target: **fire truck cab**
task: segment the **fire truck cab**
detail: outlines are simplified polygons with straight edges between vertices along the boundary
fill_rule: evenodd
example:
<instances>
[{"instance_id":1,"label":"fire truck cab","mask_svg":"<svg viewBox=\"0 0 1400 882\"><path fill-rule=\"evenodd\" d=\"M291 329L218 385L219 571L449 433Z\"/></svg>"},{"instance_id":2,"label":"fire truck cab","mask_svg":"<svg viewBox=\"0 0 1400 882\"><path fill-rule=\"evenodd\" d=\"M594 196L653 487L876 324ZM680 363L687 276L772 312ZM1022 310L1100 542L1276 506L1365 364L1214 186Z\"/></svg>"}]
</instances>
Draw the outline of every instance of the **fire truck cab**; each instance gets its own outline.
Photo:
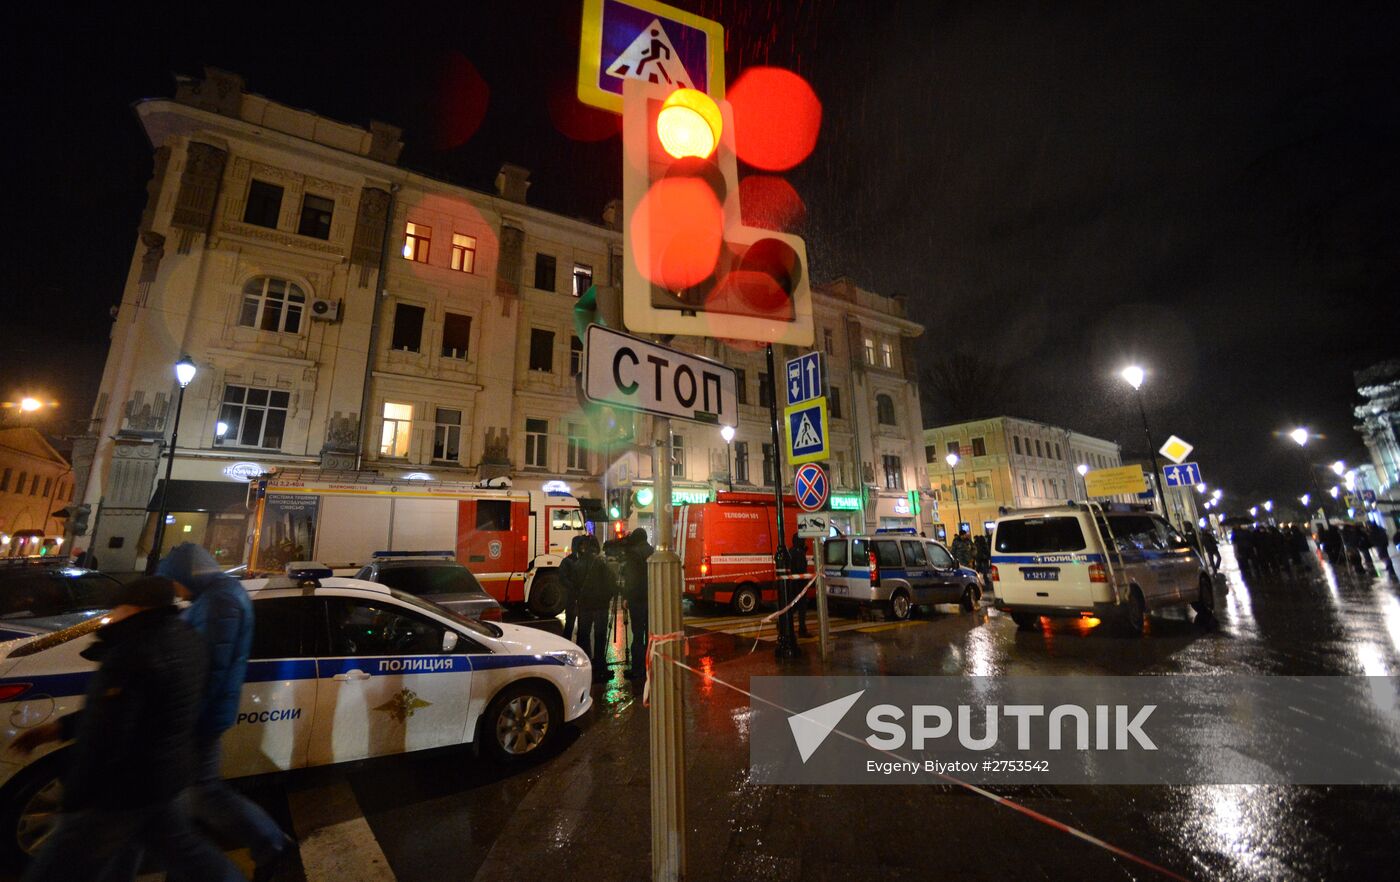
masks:
<instances>
[{"instance_id":1,"label":"fire truck cab","mask_svg":"<svg viewBox=\"0 0 1400 882\"><path fill-rule=\"evenodd\" d=\"M761 605L777 601L774 558L779 543L786 544L787 537L778 537L775 500L769 493L720 492L715 502L686 504L678 508L675 522L677 551L683 562L686 596L698 602L730 605L740 614L752 613ZM787 495L784 499L785 528L790 532L796 529L798 510L794 498Z\"/></svg>"},{"instance_id":2,"label":"fire truck cab","mask_svg":"<svg viewBox=\"0 0 1400 882\"><path fill-rule=\"evenodd\" d=\"M527 606L536 616L556 616L564 607L564 590L557 571L574 538L586 530L578 502L570 495L506 488L485 488L466 483L339 475L307 471L284 471L257 479L250 487L252 519L248 565L249 573L278 572L293 560L317 559L342 574L352 575L379 551L426 551L453 548L456 557L502 606Z\"/></svg>"}]
</instances>

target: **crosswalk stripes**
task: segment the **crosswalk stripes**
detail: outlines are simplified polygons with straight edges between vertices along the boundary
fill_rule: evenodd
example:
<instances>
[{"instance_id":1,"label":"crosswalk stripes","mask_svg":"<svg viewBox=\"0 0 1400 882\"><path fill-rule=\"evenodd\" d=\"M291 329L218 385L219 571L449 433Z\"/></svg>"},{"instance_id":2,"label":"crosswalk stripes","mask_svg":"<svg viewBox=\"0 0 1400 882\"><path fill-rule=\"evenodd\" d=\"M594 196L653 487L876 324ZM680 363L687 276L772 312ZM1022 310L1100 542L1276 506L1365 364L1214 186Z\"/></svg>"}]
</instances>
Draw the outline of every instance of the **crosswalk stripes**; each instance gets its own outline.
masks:
<instances>
[{"instance_id":1,"label":"crosswalk stripes","mask_svg":"<svg viewBox=\"0 0 1400 882\"><path fill-rule=\"evenodd\" d=\"M687 616L684 620L686 627L714 633L722 633L737 637L767 641L776 640L777 622L764 622L761 615L712 617L702 616ZM866 633L875 633L913 625L927 624L926 621L883 622L878 620L860 619L841 616L831 616L829 630L833 634L851 631ZM808 628L814 630L816 626L815 615L809 612ZM805 640L816 640L812 637Z\"/></svg>"}]
</instances>

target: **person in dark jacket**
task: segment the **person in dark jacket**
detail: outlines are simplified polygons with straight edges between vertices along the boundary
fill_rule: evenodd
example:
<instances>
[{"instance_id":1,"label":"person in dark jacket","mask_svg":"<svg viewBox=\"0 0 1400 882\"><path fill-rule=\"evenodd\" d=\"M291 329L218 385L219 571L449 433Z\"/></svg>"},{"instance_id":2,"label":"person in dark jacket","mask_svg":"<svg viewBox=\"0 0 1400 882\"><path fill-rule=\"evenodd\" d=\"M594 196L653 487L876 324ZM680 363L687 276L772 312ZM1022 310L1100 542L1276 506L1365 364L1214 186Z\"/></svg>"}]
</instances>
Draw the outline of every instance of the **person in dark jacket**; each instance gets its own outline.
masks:
<instances>
[{"instance_id":1,"label":"person in dark jacket","mask_svg":"<svg viewBox=\"0 0 1400 882\"><path fill-rule=\"evenodd\" d=\"M601 554L597 540L592 537L586 537L580 548L580 558L576 566L576 577L579 587L579 644L592 661L594 681L604 681L610 678L606 657L608 621L608 614L613 597L617 594L616 581L611 570Z\"/></svg>"},{"instance_id":2,"label":"person in dark jacket","mask_svg":"<svg viewBox=\"0 0 1400 882\"><path fill-rule=\"evenodd\" d=\"M973 550L968 531L962 530L953 541L950 548L951 553L960 566L973 567Z\"/></svg>"},{"instance_id":3,"label":"person in dark jacket","mask_svg":"<svg viewBox=\"0 0 1400 882\"><path fill-rule=\"evenodd\" d=\"M623 596L627 603L631 634L630 668L627 675L629 679L640 679L645 677L646 656L649 628L649 582L647 561L655 552L644 529L637 528L627 537L622 566Z\"/></svg>"},{"instance_id":4,"label":"person in dark jacket","mask_svg":"<svg viewBox=\"0 0 1400 882\"><path fill-rule=\"evenodd\" d=\"M196 731L196 747L199 765L193 796L193 808L196 819L227 840L249 847L256 869L254 879L270 879L277 865L293 851L295 844L264 810L226 785L220 771L220 737L236 720L253 634L254 620L251 599L238 581L224 573L208 551L190 542L176 546L157 567L157 574L175 581L192 600L184 618L205 639L208 676Z\"/></svg>"},{"instance_id":5,"label":"person in dark jacket","mask_svg":"<svg viewBox=\"0 0 1400 882\"><path fill-rule=\"evenodd\" d=\"M178 617L174 583L164 578L144 577L122 587L93 644L82 655L100 663L89 681L82 710L28 731L16 738L12 748L24 755L48 741L75 738L64 779L63 812L59 824L24 873L25 882L133 878L135 869L123 859L130 848L149 848L160 854L170 872L201 880L240 880L244 878L222 852L196 830L190 815L188 792L196 777L195 736L207 666L200 636Z\"/></svg>"},{"instance_id":6,"label":"person in dark jacket","mask_svg":"<svg viewBox=\"0 0 1400 882\"><path fill-rule=\"evenodd\" d=\"M1202 549L1207 558L1208 564L1212 572L1218 573L1220 569L1222 558L1218 542L1212 530L1207 529L1200 533Z\"/></svg>"},{"instance_id":7,"label":"person in dark jacket","mask_svg":"<svg viewBox=\"0 0 1400 882\"><path fill-rule=\"evenodd\" d=\"M1395 580L1397 576L1389 549L1390 541L1383 527L1373 522L1369 522L1366 529L1373 548L1380 560L1390 579Z\"/></svg>"},{"instance_id":8,"label":"person in dark jacket","mask_svg":"<svg viewBox=\"0 0 1400 882\"><path fill-rule=\"evenodd\" d=\"M808 571L806 540L795 532L792 535L788 553L788 568L790 575L805 577ZM794 611L797 615L799 636L804 637L810 636L806 624L807 612L813 592L810 590L797 601ZM792 580L793 591L801 590L806 578Z\"/></svg>"},{"instance_id":9,"label":"person in dark jacket","mask_svg":"<svg viewBox=\"0 0 1400 882\"><path fill-rule=\"evenodd\" d=\"M563 636L569 640L575 640L574 630L578 620L579 608L578 604L579 594L579 585L577 579L577 568L580 558L580 545L590 539L587 535L574 536L571 545L571 552L560 563L560 576L565 595L565 617Z\"/></svg>"}]
</instances>

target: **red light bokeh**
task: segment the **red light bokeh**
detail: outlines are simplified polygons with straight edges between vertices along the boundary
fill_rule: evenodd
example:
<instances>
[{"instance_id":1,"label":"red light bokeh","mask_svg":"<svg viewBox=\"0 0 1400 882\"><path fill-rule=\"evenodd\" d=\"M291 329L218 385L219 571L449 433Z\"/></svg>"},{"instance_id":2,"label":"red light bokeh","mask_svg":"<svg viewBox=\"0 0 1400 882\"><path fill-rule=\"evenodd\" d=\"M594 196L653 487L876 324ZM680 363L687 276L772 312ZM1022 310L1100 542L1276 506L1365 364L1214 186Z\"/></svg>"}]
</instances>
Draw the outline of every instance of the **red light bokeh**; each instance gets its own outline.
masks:
<instances>
[{"instance_id":1,"label":"red light bokeh","mask_svg":"<svg viewBox=\"0 0 1400 882\"><path fill-rule=\"evenodd\" d=\"M645 243L644 247L633 247L632 253L638 269L648 280L671 291L678 291L701 282L714 271L721 249L724 222L722 208L711 187L700 180L681 177L663 179L656 182L642 199L633 217L631 231L633 244Z\"/></svg>"},{"instance_id":2,"label":"red light bokeh","mask_svg":"<svg viewBox=\"0 0 1400 882\"><path fill-rule=\"evenodd\" d=\"M621 116L582 104L578 99L574 78L558 78L551 84L548 97L548 112L553 125L563 134L574 141L591 142L603 141L621 132Z\"/></svg>"},{"instance_id":3,"label":"red light bokeh","mask_svg":"<svg viewBox=\"0 0 1400 882\"><path fill-rule=\"evenodd\" d=\"M787 321L792 321L792 308L789 294L770 273L758 270L734 269L727 273L706 297L706 310L710 311Z\"/></svg>"},{"instance_id":4,"label":"red light bokeh","mask_svg":"<svg viewBox=\"0 0 1400 882\"><path fill-rule=\"evenodd\" d=\"M472 63L459 53L453 52L444 59L438 79L436 116L434 121L433 142L435 149L444 150L460 146L476 134L484 119L489 104L490 88Z\"/></svg>"},{"instance_id":5,"label":"red light bokeh","mask_svg":"<svg viewBox=\"0 0 1400 882\"><path fill-rule=\"evenodd\" d=\"M740 180L739 190L742 219L745 225L781 231L793 231L805 221L806 213L805 204L794 188L784 179L776 176L755 174L747 176Z\"/></svg>"},{"instance_id":6,"label":"red light bokeh","mask_svg":"<svg viewBox=\"0 0 1400 882\"><path fill-rule=\"evenodd\" d=\"M772 67L754 67L745 71L731 87L727 96L733 110L735 129L735 148L739 159L751 166L770 171L786 170L802 162L814 149L821 121L822 106L810 85L800 76L790 71Z\"/></svg>"}]
</instances>

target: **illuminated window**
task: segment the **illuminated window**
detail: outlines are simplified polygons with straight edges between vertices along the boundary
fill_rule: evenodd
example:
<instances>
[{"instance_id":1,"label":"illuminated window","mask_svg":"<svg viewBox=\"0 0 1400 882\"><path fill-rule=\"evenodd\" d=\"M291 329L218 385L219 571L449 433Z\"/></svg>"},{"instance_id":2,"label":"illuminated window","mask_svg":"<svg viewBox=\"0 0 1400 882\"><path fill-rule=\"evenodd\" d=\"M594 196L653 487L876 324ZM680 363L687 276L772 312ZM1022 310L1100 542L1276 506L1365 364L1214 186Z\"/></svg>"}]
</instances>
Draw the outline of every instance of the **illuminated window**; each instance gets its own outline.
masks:
<instances>
[{"instance_id":1,"label":"illuminated window","mask_svg":"<svg viewBox=\"0 0 1400 882\"><path fill-rule=\"evenodd\" d=\"M292 333L298 333L306 298L301 288L286 280L270 277L258 277L246 283L243 290L243 300L239 318L239 325L266 331Z\"/></svg>"},{"instance_id":2,"label":"illuminated window","mask_svg":"<svg viewBox=\"0 0 1400 882\"><path fill-rule=\"evenodd\" d=\"M576 263L573 268L573 290L572 292L574 297L581 297L593 283L593 271L591 266Z\"/></svg>"},{"instance_id":3,"label":"illuminated window","mask_svg":"<svg viewBox=\"0 0 1400 882\"><path fill-rule=\"evenodd\" d=\"M882 458L886 489L902 490L904 485L901 458L897 456L885 455Z\"/></svg>"},{"instance_id":4,"label":"illuminated window","mask_svg":"<svg viewBox=\"0 0 1400 882\"><path fill-rule=\"evenodd\" d=\"M383 418L380 449L380 456L403 458L408 457L412 420L412 406L408 404L385 402L383 408Z\"/></svg>"},{"instance_id":5,"label":"illuminated window","mask_svg":"<svg viewBox=\"0 0 1400 882\"><path fill-rule=\"evenodd\" d=\"M215 446L240 446L276 449L281 447L289 408L290 392L227 384L222 400L219 421L228 425L228 431L215 438Z\"/></svg>"},{"instance_id":6,"label":"illuminated window","mask_svg":"<svg viewBox=\"0 0 1400 882\"><path fill-rule=\"evenodd\" d=\"M306 194L303 199L297 234L325 240L329 238L334 207L334 200L310 194Z\"/></svg>"},{"instance_id":7,"label":"illuminated window","mask_svg":"<svg viewBox=\"0 0 1400 882\"><path fill-rule=\"evenodd\" d=\"M547 468L547 451L548 421L541 419L526 419L525 424L525 467L543 469Z\"/></svg>"},{"instance_id":8,"label":"illuminated window","mask_svg":"<svg viewBox=\"0 0 1400 882\"><path fill-rule=\"evenodd\" d=\"M402 253L404 258L416 262L427 263L429 259L429 252L431 233L431 228L420 224L410 222L406 224L405 240Z\"/></svg>"},{"instance_id":9,"label":"illuminated window","mask_svg":"<svg viewBox=\"0 0 1400 882\"><path fill-rule=\"evenodd\" d=\"M880 343L881 355L881 364L886 368L894 368L894 363L893 348L891 343L887 342Z\"/></svg>"},{"instance_id":10,"label":"illuminated window","mask_svg":"<svg viewBox=\"0 0 1400 882\"><path fill-rule=\"evenodd\" d=\"M456 462L460 460L461 410L436 408L433 459L437 461Z\"/></svg>"},{"instance_id":11,"label":"illuminated window","mask_svg":"<svg viewBox=\"0 0 1400 882\"><path fill-rule=\"evenodd\" d=\"M686 453L684 436L677 434L672 435L672 477L684 479L686 475Z\"/></svg>"},{"instance_id":12,"label":"illuminated window","mask_svg":"<svg viewBox=\"0 0 1400 882\"><path fill-rule=\"evenodd\" d=\"M247 223L272 229L277 229L284 190L282 187L253 179L250 183L243 221Z\"/></svg>"},{"instance_id":13,"label":"illuminated window","mask_svg":"<svg viewBox=\"0 0 1400 882\"><path fill-rule=\"evenodd\" d=\"M865 360L867 364L872 366L876 364L876 353L874 339L867 336L864 340L864 350Z\"/></svg>"},{"instance_id":14,"label":"illuminated window","mask_svg":"<svg viewBox=\"0 0 1400 882\"><path fill-rule=\"evenodd\" d=\"M442 357L456 359L466 359L469 354L471 326L471 317L452 313L446 313L445 316L441 352Z\"/></svg>"},{"instance_id":15,"label":"illuminated window","mask_svg":"<svg viewBox=\"0 0 1400 882\"><path fill-rule=\"evenodd\" d=\"M477 240L473 237L461 234L453 233L452 241L451 269L467 273L474 273Z\"/></svg>"}]
</instances>

